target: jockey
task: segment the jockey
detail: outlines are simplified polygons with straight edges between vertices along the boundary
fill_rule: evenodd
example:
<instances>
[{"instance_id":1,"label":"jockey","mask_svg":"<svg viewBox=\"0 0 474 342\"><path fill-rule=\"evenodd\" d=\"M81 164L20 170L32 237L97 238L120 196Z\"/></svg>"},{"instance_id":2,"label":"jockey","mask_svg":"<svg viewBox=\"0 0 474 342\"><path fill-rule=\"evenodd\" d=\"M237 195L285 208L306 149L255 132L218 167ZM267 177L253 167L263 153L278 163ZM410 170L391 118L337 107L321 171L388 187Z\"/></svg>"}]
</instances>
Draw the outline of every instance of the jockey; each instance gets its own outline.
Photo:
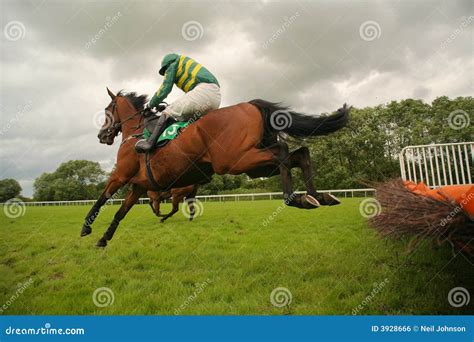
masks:
<instances>
[{"instance_id":1,"label":"jockey","mask_svg":"<svg viewBox=\"0 0 474 342\"><path fill-rule=\"evenodd\" d=\"M156 140L161 134L165 128L165 124L169 116L179 121L188 121L196 116L201 116L212 110L219 108L221 100L220 87L218 81L208 70L191 58L186 56L172 53L167 55L163 58L159 72L160 75L164 76L164 80L161 86L148 104L148 108L156 108L168 95L175 84L186 93L163 110L161 115L154 130L149 138L140 140L136 143L135 148L138 153L143 153L152 149Z\"/></svg>"}]
</instances>

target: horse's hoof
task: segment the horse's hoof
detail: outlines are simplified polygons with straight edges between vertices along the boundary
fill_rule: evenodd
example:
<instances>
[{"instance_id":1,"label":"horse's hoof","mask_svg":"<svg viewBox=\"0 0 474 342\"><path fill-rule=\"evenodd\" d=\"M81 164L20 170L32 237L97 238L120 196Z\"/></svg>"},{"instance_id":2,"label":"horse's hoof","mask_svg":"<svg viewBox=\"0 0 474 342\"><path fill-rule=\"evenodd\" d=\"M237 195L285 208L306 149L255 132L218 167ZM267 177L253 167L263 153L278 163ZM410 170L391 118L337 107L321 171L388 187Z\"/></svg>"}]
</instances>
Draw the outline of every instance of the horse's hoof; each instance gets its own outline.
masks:
<instances>
[{"instance_id":1,"label":"horse's hoof","mask_svg":"<svg viewBox=\"0 0 474 342\"><path fill-rule=\"evenodd\" d=\"M96 247L100 247L102 248L107 246L107 241L103 238L101 238L101 240L100 238L96 244Z\"/></svg>"},{"instance_id":2,"label":"horse's hoof","mask_svg":"<svg viewBox=\"0 0 474 342\"><path fill-rule=\"evenodd\" d=\"M303 207L303 208L308 209L318 208L320 205L319 201L314 198L313 196L306 194L301 197L301 203Z\"/></svg>"},{"instance_id":3,"label":"horse's hoof","mask_svg":"<svg viewBox=\"0 0 474 342\"><path fill-rule=\"evenodd\" d=\"M325 204L323 205L328 205L330 206L337 205L341 203L339 199L332 195L328 193L323 193L323 197Z\"/></svg>"},{"instance_id":4,"label":"horse's hoof","mask_svg":"<svg viewBox=\"0 0 474 342\"><path fill-rule=\"evenodd\" d=\"M90 226L86 225L83 225L81 232L81 237L83 237L87 235L91 234L92 230Z\"/></svg>"}]
</instances>

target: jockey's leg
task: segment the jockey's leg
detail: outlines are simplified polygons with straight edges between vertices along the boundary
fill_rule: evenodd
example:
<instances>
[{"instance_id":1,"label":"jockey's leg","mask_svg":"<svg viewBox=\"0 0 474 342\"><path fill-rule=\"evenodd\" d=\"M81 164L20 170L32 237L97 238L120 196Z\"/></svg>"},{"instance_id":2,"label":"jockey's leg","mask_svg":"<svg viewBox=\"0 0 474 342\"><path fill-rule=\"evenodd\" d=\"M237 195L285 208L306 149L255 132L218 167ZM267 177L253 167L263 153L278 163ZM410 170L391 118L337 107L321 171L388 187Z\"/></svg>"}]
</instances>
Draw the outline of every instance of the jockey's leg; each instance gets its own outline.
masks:
<instances>
[{"instance_id":1,"label":"jockey's leg","mask_svg":"<svg viewBox=\"0 0 474 342\"><path fill-rule=\"evenodd\" d=\"M138 153L144 153L153 149L156 140L161 134L165 128L167 118L170 116L179 121L183 121L196 120L211 110L217 109L219 107L221 99L220 90L219 86L212 84L202 83L197 85L194 89L185 94L172 103L167 107L163 111L156 125L154 130L149 138L140 140L136 143L135 148Z\"/></svg>"},{"instance_id":2,"label":"jockey's leg","mask_svg":"<svg viewBox=\"0 0 474 342\"><path fill-rule=\"evenodd\" d=\"M155 127L152 133L148 139L142 139L137 142L135 146L135 150L139 153L145 153L153 149L156 140L161 134L164 130L166 125L166 123L168 116L166 113L162 113L159 118Z\"/></svg>"},{"instance_id":3,"label":"jockey's leg","mask_svg":"<svg viewBox=\"0 0 474 342\"><path fill-rule=\"evenodd\" d=\"M194 89L185 94L169 105L164 111L176 120L179 121L195 121L209 112L209 111L214 110L219 108L221 100L220 90L219 86L212 84L202 83L197 85Z\"/></svg>"}]
</instances>

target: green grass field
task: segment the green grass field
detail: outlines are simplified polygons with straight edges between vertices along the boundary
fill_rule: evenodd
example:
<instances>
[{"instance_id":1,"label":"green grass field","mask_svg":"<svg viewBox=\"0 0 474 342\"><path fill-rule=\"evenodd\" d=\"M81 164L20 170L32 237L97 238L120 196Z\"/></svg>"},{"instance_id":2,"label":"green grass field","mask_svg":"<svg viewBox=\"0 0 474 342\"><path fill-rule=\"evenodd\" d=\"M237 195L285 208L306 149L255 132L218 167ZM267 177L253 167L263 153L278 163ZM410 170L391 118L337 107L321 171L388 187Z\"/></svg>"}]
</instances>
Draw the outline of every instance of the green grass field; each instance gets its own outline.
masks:
<instances>
[{"instance_id":1,"label":"green grass field","mask_svg":"<svg viewBox=\"0 0 474 342\"><path fill-rule=\"evenodd\" d=\"M147 205L137 205L122 222L114 238L104 250L95 247L118 207L108 205L93 226L93 233L85 238L79 237L83 219L89 208L85 206L53 207L26 207L25 215L14 219L6 217L1 211L0 266L0 308L3 314L94 314L103 315L176 314L248 314L261 315L352 314L354 309L360 314L472 314L472 305L455 308L448 303L448 291L461 285L473 292L473 263L461 255L454 256L449 247L433 248L427 242L408 254L408 241L383 240L371 229L359 212L360 199L346 199L339 207L325 207L308 211L280 206L282 201L204 202L203 214L191 223L179 212L164 224L160 224ZM95 306L93 299L94 290L105 286L113 292L114 302L106 307ZM292 302L281 307L272 305L270 295L276 287L285 287L291 294ZM31 282L18 294L18 285ZM164 211L168 211L171 205L165 204ZM274 214L274 219L263 223Z\"/></svg>"}]
</instances>

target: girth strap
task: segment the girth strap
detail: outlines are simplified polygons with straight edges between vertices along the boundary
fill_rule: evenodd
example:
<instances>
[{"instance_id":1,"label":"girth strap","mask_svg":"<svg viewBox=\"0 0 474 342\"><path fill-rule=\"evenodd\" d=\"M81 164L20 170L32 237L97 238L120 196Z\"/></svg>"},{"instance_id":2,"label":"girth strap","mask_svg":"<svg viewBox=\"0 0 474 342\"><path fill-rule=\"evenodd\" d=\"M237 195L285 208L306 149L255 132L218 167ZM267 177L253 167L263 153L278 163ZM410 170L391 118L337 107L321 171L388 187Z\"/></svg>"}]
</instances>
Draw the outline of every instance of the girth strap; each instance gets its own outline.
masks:
<instances>
[{"instance_id":1,"label":"girth strap","mask_svg":"<svg viewBox=\"0 0 474 342\"><path fill-rule=\"evenodd\" d=\"M147 178L154 188L154 190L159 190L160 187L154 178L152 172L150 163L150 159L149 157L150 153L148 152L146 152L145 156L146 170Z\"/></svg>"}]
</instances>

